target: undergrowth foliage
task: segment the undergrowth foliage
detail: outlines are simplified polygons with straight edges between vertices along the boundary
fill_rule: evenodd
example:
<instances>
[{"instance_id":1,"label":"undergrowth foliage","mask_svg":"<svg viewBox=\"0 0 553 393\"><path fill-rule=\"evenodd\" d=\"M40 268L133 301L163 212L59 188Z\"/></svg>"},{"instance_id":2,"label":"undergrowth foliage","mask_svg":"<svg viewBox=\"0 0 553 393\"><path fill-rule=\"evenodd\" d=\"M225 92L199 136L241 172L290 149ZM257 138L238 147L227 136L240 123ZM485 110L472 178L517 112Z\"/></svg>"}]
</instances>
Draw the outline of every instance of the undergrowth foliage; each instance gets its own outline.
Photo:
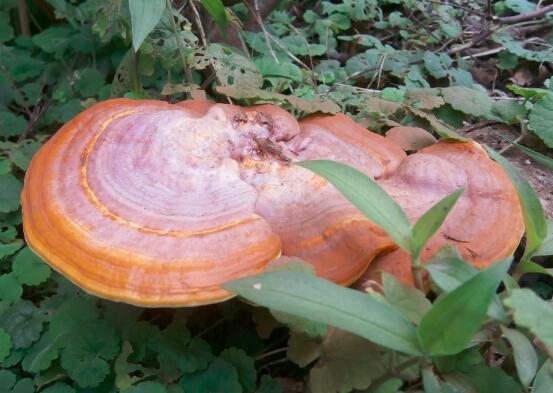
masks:
<instances>
[{"instance_id":1,"label":"undergrowth foliage","mask_svg":"<svg viewBox=\"0 0 553 393\"><path fill-rule=\"evenodd\" d=\"M349 0L342 2L282 1L268 14L261 0L225 6L218 0L184 1L148 0L3 0L0 5L0 392L253 393L275 393L306 390L315 393L351 392L525 392L542 393L551 392L553 343L550 269L535 258L553 254L553 223L544 218L543 209L528 183L508 161L490 149L489 154L502 165L516 186L523 204L526 228L526 247L512 268L512 257L478 272L451 249L445 249L423 268L417 256L463 191L450 195L423 216L423 224L411 226L402 210L370 179L345 166L324 161L301 164L329 179L364 213L413 256L415 277L429 273L433 297L398 282L391 276L383 276L382 293L353 291L316 278L303 264L288 264L283 270L227 284L229 289L270 310L235 300L220 305L186 310L143 309L90 297L47 266L24 245L19 198L24 174L35 151L63 124L96 102L116 97L164 99L173 102L192 97L253 104L272 101L301 117L316 112L345 112L377 133L397 125L421 127L442 137L463 139L456 129L470 130L485 125L510 126L520 137L502 137L543 166L553 167L547 148L553 148L553 82L549 76L553 60L552 13L539 12L536 4L527 0L494 1L490 9L484 1ZM539 279L525 282L526 273L539 274ZM538 77L528 78L523 70L537 71ZM371 197L379 199L379 206L371 206Z\"/></svg>"}]
</instances>

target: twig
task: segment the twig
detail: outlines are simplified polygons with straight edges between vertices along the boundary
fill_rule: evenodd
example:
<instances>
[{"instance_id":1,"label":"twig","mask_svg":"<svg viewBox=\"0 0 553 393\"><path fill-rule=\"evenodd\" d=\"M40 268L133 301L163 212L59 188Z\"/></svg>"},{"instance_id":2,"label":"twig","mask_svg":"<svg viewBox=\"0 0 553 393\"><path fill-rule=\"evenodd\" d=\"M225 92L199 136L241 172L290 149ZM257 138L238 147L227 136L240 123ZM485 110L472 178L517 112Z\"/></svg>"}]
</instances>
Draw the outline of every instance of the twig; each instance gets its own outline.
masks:
<instances>
[{"instance_id":1,"label":"twig","mask_svg":"<svg viewBox=\"0 0 553 393\"><path fill-rule=\"evenodd\" d=\"M258 0L254 0L254 8L252 12L251 8L250 6L250 10L254 16L254 18L258 24L262 31L264 35L265 41L271 55L277 64L280 64L278 59L273 49L269 39L270 35L268 31L266 29L261 16L259 9L259 5ZM246 4L250 4L247 1Z\"/></svg>"},{"instance_id":2,"label":"twig","mask_svg":"<svg viewBox=\"0 0 553 393\"><path fill-rule=\"evenodd\" d=\"M31 35L29 20L28 10L26 2L26 0L18 0L17 3L18 12L21 32L22 35L29 36Z\"/></svg>"},{"instance_id":3,"label":"twig","mask_svg":"<svg viewBox=\"0 0 553 393\"><path fill-rule=\"evenodd\" d=\"M478 11L472 9L468 7L455 3L447 2L447 1L427 0L431 3L433 3L441 5L448 5L457 8L461 9L467 12L481 17L487 19L489 18L489 16Z\"/></svg>"},{"instance_id":4,"label":"twig","mask_svg":"<svg viewBox=\"0 0 553 393\"><path fill-rule=\"evenodd\" d=\"M280 348L267 352L261 354L255 358L255 361L258 361L265 358L279 353L284 352L288 350L288 347L283 347L285 348Z\"/></svg>"},{"instance_id":5,"label":"twig","mask_svg":"<svg viewBox=\"0 0 553 393\"><path fill-rule=\"evenodd\" d=\"M504 24L512 24L530 20L538 18L544 15L549 12L553 12L553 4L541 8L535 11L527 13L514 16L501 17L497 20Z\"/></svg>"},{"instance_id":6,"label":"twig","mask_svg":"<svg viewBox=\"0 0 553 393\"><path fill-rule=\"evenodd\" d=\"M204 28L203 27L199 13L196 7L195 8L194 0L192 0L189 2L194 14L200 35L201 42L204 47L207 46L207 42Z\"/></svg>"},{"instance_id":7,"label":"twig","mask_svg":"<svg viewBox=\"0 0 553 393\"><path fill-rule=\"evenodd\" d=\"M170 18L172 25L174 35L176 40L180 58L182 63L186 82L191 84L193 81L192 73L187 63L182 44L179 38L177 27L174 19L173 12L174 8L171 0L167 0L167 6L169 10L170 14Z\"/></svg>"},{"instance_id":8,"label":"twig","mask_svg":"<svg viewBox=\"0 0 553 393\"><path fill-rule=\"evenodd\" d=\"M498 121L488 121L469 126L460 130L462 132L469 132L493 126L502 124L502 122Z\"/></svg>"}]
</instances>

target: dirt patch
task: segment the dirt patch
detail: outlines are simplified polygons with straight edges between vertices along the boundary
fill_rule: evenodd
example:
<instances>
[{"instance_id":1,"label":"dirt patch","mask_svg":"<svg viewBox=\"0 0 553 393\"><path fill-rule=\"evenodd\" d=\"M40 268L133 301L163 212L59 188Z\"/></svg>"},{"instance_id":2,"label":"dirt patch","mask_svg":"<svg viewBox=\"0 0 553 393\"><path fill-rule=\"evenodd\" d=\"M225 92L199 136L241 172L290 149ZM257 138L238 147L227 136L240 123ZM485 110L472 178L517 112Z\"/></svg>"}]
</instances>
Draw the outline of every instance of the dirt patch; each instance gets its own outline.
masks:
<instances>
[{"instance_id":1,"label":"dirt patch","mask_svg":"<svg viewBox=\"0 0 553 393\"><path fill-rule=\"evenodd\" d=\"M533 160L515 147L510 147L504 154L522 173L526 178L539 196L548 218L553 217L553 171L546 168ZM498 151L499 151L510 144L495 133L498 132L511 139L515 139L518 135L512 128L505 126L496 126L492 128L487 127L468 132L464 132L460 130L464 136L469 137Z\"/></svg>"}]
</instances>

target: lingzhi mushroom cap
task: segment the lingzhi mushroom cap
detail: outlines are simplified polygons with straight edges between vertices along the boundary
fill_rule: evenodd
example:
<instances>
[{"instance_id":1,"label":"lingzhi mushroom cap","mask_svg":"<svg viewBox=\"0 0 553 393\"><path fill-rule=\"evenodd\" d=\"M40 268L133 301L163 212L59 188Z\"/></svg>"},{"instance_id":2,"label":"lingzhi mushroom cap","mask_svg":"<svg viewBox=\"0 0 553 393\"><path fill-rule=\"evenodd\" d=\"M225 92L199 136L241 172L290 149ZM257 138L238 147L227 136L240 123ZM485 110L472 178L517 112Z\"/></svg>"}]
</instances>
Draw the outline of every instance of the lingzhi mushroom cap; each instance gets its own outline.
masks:
<instances>
[{"instance_id":1,"label":"lingzhi mushroom cap","mask_svg":"<svg viewBox=\"0 0 553 393\"><path fill-rule=\"evenodd\" d=\"M27 172L22 197L25 236L31 248L49 264L85 290L101 297L143 306L172 306L195 305L221 301L233 295L219 286L229 280L258 273L271 261L282 255L297 256L313 264L318 275L342 284L351 284L364 272L372 259L384 250L392 250L395 246L381 230L367 220L326 181L308 170L291 164L291 160L318 158L333 159L354 165L375 178L391 175L406 156L401 149L378 135L369 133L344 115L312 117L299 124L290 114L271 104L245 108L202 101L188 101L174 105L159 101L139 101L116 99L94 105L66 124L35 155Z\"/></svg>"}]
</instances>

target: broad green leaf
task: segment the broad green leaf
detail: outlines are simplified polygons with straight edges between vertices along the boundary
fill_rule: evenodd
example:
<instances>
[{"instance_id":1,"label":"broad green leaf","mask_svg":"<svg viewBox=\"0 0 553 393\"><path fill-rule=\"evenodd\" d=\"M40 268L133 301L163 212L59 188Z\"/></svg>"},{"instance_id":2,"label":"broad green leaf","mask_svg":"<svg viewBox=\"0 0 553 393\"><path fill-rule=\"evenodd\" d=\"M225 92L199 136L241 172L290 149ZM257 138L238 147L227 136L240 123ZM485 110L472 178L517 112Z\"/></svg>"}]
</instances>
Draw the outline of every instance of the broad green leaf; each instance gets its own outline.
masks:
<instances>
[{"instance_id":1,"label":"broad green leaf","mask_svg":"<svg viewBox=\"0 0 553 393\"><path fill-rule=\"evenodd\" d=\"M413 287L402 284L391 274L384 272L382 274L382 282L385 298L390 304L398 309L410 320L416 324L418 324L423 315L431 308L431 304L424 293Z\"/></svg>"},{"instance_id":2,"label":"broad green leaf","mask_svg":"<svg viewBox=\"0 0 553 393\"><path fill-rule=\"evenodd\" d=\"M18 209L20 205L20 197L22 186L21 181L11 175L7 174L5 175L0 175L0 184L2 185L0 188L0 213L7 213Z\"/></svg>"},{"instance_id":3,"label":"broad green leaf","mask_svg":"<svg viewBox=\"0 0 553 393\"><path fill-rule=\"evenodd\" d=\"M536 351L528 338L518 330L512 329L502 326L501 328L504 335L511 345L513 351L513 355L519 379L523 386L524 387L528 387L536 375L538 364L538 359Z\"/></svg>"},{"instance_id":4,"label":"broad green leaf","mask_svg":"<svg viewBox=\"0 0 553 393\"><path fill-rule=\"evenodd\" d=\"M445 197L433 206L419 218L413 228L412 233L413 252L412 255L413 258L418 258L423 248L428 241L437 231L443 223L457 201L464 191L464 189L459 189Z\"/></svg>"},{"instance_id":5,"label":"broad green leaf","mask_svg":"<svg viewBox=\"0 0 553 393\"><path fill-rule=\"evenodd\" d=\"M157 382L150 381L146 381L130 387L121 391L121 393L166 393L167 391L165 387L161 384Z\"/></svg>"},{"instance_id":6,"label":"broad green leaf","mask_svg":"<svg viewBox=\"0 0 553 393\"><path fill-rule=\"evenodd\" d=\"M549 94L536 102L530 111L528 127L539 136L548 147L553 148L553 94Z\"/></svg>"},{"instance_id":7,"label":"broad green leaf","mask_svg":"<svg viewBox=\"0 0 553 393\"><path fill-rule=\"evenodd\" d=\"M29 372L38 373L49 368L53 361L59 357L59 350L63 343L54 336L53 336L49 330L44 334L43 334L39 341L35 342L27 351L22 361L22 368Z\"/></svg>"},{"instance_id":8,"label":"broad green leaf","mask_svg":"<svg viewBox=\"0 0 553 393\"><path fill-rule=\"evenodd\" d=\"M496 263L486 269L481 271L451 292L439 298L428 312L423 317L417 331L421 347L433 355L445 355L454 354L465 349L472 338L480 328L497 288L510 265L511 259L507 259Z\"/></svg>"},{"instance_id":9,"label":"broad green leaf","mask_svg":"<svg viewBox=\"0 0 553 393\"><path fill-rule=\"evenodd\" d=\"M67 384L62 382L56 382L56 383L52 385L41 391L41 393L74 393L76 392L74 388Z\"/></svg>"},{"instance_id":10,"label":"broad green leaf","mask_svg":"<svg viewBox=\"0 0 553 393\"><path fill-rule=\"evenodd\" d=\"M13 261L12 267L13 273L20 283L23 284L33 286L38 285L47 280L51 274L51 270L47 264L40 259L37 255L32 252L30 248L26 247L18 252Z\"/></svg>"},{"instance_id":11,"label":"broad green leaf","mask_svg":"<svg viewBox=\"0 0 553 393\"><path fill-rule=\"evenodd\" d=\"M515 101L509 100L503 100L494 102L493 107L493 112L499 116L505 122L509 124L515 124L519 123L521 119L525 118L528 110L523 104Z\"/></svg>"},{"instance_id":12,"label":"broad green leaf","mask_svg":"<svg viewBox=\"0 0 553 393\"><path fill-rule=\"evenodd\" d=\"M133 47L136 53L137 52L145 39L155 27L158 23L166 7L166 0L129 0L132 29L132 35Z\"/></svg>"},{"instance_id":13,"label":"broad green leaf","mask_svg":"<svg viewBox=\"0 0 553 393\"><path fill-rule=\"evenodd\" d=\"M9 273L11 274L6 274L0 275L0 300L5 301L14 301L20 298L23 292L23 289L21 285L14 275L15 274Z\"/></svg>"},{"instance_id":14,"label":"broad green leaf","mask_svg":"<svg viewBox=\"0 0 553 393\"><path fill-rule=\"evenodd\" d=\"M538 372L534 381L532 389L532 393L553 393L553 374L552 372L553 368L553 364L551 360L546 360Z\"/></svg>"},{"instance_id":15,"label":"broad green leaf","mask_svg":"<svg viewBox=\"0 0 553 393\"><path fill-rule=\"evenodd\" d=\"M461 86L453 86L451 87L443 88L441 89L443 97L446 103L450 104L453 108L467 114L475 116L487 116L491 114L492 106L493 102L487 94L479 90L469 88Z\"/></svg>"},{"instance_id":16,"label":"broad green leaf","mask_svg":"<svg viewBox=\"0 0 553 393\"><path fill-rule=\"evenodd\" d=\"M0 259L7 256L11 255L21 248L24 244L22 240L16 240L15 242L6 244L0 244Z\"/></svg>"},{"instance_id":17,"label":"broad green leaf","mask_svg":"<svg viewBox=\"0 0 553 393\"><path fill-rule=\"evenodd\" d=\"M239 382L239 378L237 370L230 364L221 358L216 358L210 365L207 370L201 371L191 374L185 375L179 382L185 393L242 393L242 388Z\"/></svg>"},{"instance_id":18,"label":"broad green leaf","mask_svg":"<svg viewBox=\"0 0 553 393\"><path fill-rule=\"evenodd\" d=\"M494 367L476 366L466 375L473 386L476 390L477 393L522 393L523 391L520 385L515 380L499 367Z\"/></svg>"},{"instance_id":19,"label":"broad green leaf","mask_svg":"<svg viewBox=\"0 0 553 393\"><path fill-rule=\"evenodd\" d=\"M486 150L492 159L494 159L503 169L511 179L517 191L522 207L527 239L524 254L522 260L530 259L547 235L547 224L543 208L539 199L527 180L522 177L517 169L506 159L492 149L486 146Z\"/></svg>"},{"instance_id":20,"label":"broad green leaf","mask_svg":"<svg viewBox=\"0 0 553 393\"><path fill-rule=\"evenodd\" d=\"M327 160L314 160L312 161L304 161L297 164L314 172L328 180L354 205L370 220L379 226L405 251L410 252L413 248L411 241L411 225L406 215L400 206L371 178L359 171L345 164Z\"/></svg>"},{"instance_id":21,"label":"broad green leaf","mask_svg":"<svg viewBox=\"0 0 553 393\"><path fill-rule=\"evenodd\" d=\"M39 339L43 327L43 323L45 319L44 311L37 308L30 302L21 300L15 303L2 313L0 317L0 326L11 336L14 349L26 348Z\"/></svg>"},{"instance_id":22,"label":"broad green leaf","mask_svg":"<svg viewBox=\"0 0 553 393\"><path fill-rule=\"evenodd\" d=\"M527 99L540 99L553 93L550 90L538 88L528 88L511 84L506 87L513 92Z\"/></svg>"},{"instance_id":23,"label":"broad green leaf","mask_svg":"<svg viewBox=\"0 0 553 393\"><path fill-rule=\"evenodd\" d=\"M227 33L228 18L225 9L223 2L220 0L200 0L201 3L205 9L206 9L222 32L224 37L226 37Z\"/></svg>"},{"instance_id":24,"label":"broad green leaf","mask_svg":"<svg viewBox=\"0 0 553 393\"><path fill-rule=\"evenodd\" d=\"M429 51L426 51L423 56L424 64L430 75L435 78L445 78L448 74L448 70L452 64L452 59L448 55L444 53L440 53L439 55Z\"/></svg>"},{"instance_id":25,"label":"broad green leaf","mask_svg":"<svg viewBox=\"0 0 553 393\"><path fill-rule=\"evenodd\" d=\"M113 360L117 355L120 348L120 341L114 329L104 321L100 320L90 320L77 325L68 337L61 358L61 364L71 378L76 381L80 387L97 387L105 378L109 372L110 367L106 360Z\"/></svg>"},{"instance_id":26,"label":"broad green leaf","mask_svg":"<svg viewBox=\"0 0 553 393\"><path fill-rule=\"evenodd\" d=\"M24 117L16 115L14 113L6 111L0 111L0 137L4 137L17 136L23 133L27 129L28 123Z\"/></svg>"},{"instance_id":27,"label":"broad green leaf","mask_svg":"<svg viewBox=\"0 0 553 393\"><path fill-rule=\"evenodd\" d=\"M9 355L12 347L12 343L11 338L1 327L0 329L0 362L3 362Z\"/></svg>"},{"instance_id":28,"label":"broad green leaf","mask_svg":"<svg viewBox=\"0 0 553 393\"><path fill-rule=\"evenodd\" d=\"M468 373L475 365L484 363L484 361L477 345L454 355L433 357L433 362L442 375L458 372Z\"/></svg>"},{"instance_id":29,"label":"broad green leaf","mask_svg":"<svg viewBox=\"0 0 553 393\"><path fill-rule=\"evenodd\" d=\"M131 363L128 360L129 356L133 353L133 348L129 342L125 341L122 346L122 350L114 362L114 369L116 376L115 381L115 385L119 390L123 390L132 385L154 374L154 370L145 368L141 364Z\"/></svg>"},{"instance_id":30,"label":"broad green leaf","mask_svg":"<svg viewBox=\"0 0 553 393\"><path fill-rule=\"evenodd\" d=\"M387 303L364 293L335 285L325 280L302 273L288 272L274 272L246 278L226 283L225 288L249 300L278 311L300 316L304 318L334 326L361 336L378 344L406 353L416 355L420 354L416 341L416 332L414 326L396 309Z\"/></svg>"},{"instance_id":31,"label":"broad green leaf","mask_svg":"<svg viewBox=\"0 0 553 393\"><path fill-rule=\"evenodd\" d=\"M478 272L475 268L464 260L456 248L452 246L443 246L438 252L428 263L423 264L423 268L428 271L433 282L443 291L447 293L451 292L463 283L473 277Z\"/></svg>"},{"instance_id":32,"label":"broad green leaf","mask_svg":"<svg viewBox=\"0 0 553 393\"><path fill-rule=\"evenodd\" d=\"M539 297L531 289L514 289L508 298L504 299L504 304L514 312L513 319L517 326L526 328L539 339L543 342L550 354L553 354L553 329L550 328L553 326L553 306Z\"/></svg>"},{"instance_id":33,"label":"broad green leaf","mask_svg":"<svg viewBox=\"0 0 553 393\"><path fill-rule=\"evenodd\" d=\"M553 255L553 219L549 219L547 222L547 235L543 242L541 244L537 251L533 254L536 256L542 256Z\"/></svg>"},{"instance_id":34,"label":"broad green leaf","mask_svg":"<svg viewBox=\"0 0 553 393\"><path fill-rule=\"evenodd\" d=\"M425 393L442 393L442 391L438 377L434 374L431 368L426 368L422 370L423 384L424 389Z\"/></svg>"},{"instance_id":35,"label":"broad green leaf","mask_svg":"<svg viewBox=\"0 0 553 393\"><path fill-rule=\"evenodd\" d=\"M79 71L78 74L79 78L75 84L75 90L79 93L81 97L86 98L97 95L105 84L104 78L102 74L96 69L92 68L86 68Z\"/></svg>"},{"instance_id":36,"label":"broad green leaf","mask_svg":"<svg viewBox=\"0 0 553 393\"><path fill-rule=\"evenodd\" d=\"M257 376L254 359L247 355L244 350L231 347L224 350L220 355L221 358L233 366L238 371L238 377L244 393L252 393L255 391Z\"/></svg>"}]
</instances>

